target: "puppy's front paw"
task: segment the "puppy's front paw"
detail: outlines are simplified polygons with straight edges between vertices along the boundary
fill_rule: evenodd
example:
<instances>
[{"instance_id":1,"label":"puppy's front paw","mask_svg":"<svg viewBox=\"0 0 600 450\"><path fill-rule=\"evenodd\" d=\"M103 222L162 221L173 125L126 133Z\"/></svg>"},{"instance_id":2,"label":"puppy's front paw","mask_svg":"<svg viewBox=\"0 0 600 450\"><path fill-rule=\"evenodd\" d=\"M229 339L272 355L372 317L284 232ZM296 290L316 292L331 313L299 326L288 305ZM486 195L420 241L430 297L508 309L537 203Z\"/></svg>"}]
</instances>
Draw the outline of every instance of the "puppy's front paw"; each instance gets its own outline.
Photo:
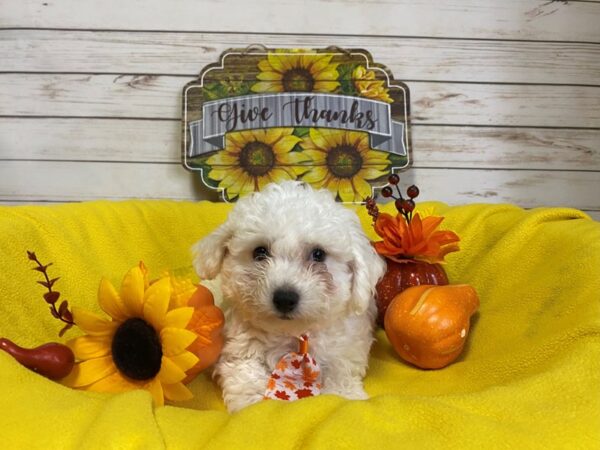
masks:
<instances>
[{"instance_id":1,"label":"puppy's front paw","mask_svg":"<svg viewBox=\"0 0 600 450\"><path fill-rule=\"evenodd\" d=\"M352 383L352 385L330 385L323 388L321 392L324 394L331 394L340 396L346 398L350 400L365 400L369 398L368 394L364 390L362 383Z\"/></svg>"},{"instance_id":2,"label":"puppy's front paw","mask_svg":"<svg viewBox=\"0 0 600 450\"><path fill-rule=\"evenodd\" d=\"M251 393L240 393L238 394L234 394L224 395L224 401L229 413L234 413L246 407L259 402L263 400L263 394Z\"/></svg>"}]
</instances>

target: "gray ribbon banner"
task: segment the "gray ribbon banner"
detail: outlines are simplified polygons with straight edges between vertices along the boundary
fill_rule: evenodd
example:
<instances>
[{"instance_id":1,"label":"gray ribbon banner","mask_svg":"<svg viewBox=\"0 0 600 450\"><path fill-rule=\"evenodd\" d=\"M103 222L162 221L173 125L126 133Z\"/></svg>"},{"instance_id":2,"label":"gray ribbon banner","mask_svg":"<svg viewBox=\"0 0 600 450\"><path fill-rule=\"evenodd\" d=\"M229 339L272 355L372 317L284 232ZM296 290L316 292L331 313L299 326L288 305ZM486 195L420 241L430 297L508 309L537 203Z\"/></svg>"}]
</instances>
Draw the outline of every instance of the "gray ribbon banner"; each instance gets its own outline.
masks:
<instances>
[{"instance_id":1,"label":"gray ribbon banner","mask_svg":"<svg viewBox=\"0 0 600 450\"><path fill-rule=\"evenodd\" d=\"M203 119L189 123L190 133L190 141L187 156L192 157L224 148L225 144L225 133L234 131L280 127L317 127L343 129L369 132L371 148L403 155L407 154L404 142L404 123L391 120L391 109L388 103L363 98L341 95L317 93L290 93L274 94L268 93L229 98L203 103Z\"/></svg>"}]
</instances>

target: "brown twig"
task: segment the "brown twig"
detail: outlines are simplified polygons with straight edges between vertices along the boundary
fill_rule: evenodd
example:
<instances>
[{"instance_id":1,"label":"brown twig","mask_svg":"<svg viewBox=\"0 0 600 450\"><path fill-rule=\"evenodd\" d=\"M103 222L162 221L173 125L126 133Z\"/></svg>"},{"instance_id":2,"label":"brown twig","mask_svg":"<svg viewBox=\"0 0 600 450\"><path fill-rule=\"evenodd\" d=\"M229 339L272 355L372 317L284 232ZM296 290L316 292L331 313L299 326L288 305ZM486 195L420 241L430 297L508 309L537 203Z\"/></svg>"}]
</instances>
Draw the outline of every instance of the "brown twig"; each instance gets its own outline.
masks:
<instances>
[{"instance_id":1,"label":"brown twig","mask_svg":"<svg viewBox=\"0 0 600 450\"><path fill-rule=\"evenodd\" d=\"M50 305L50 311L53 317L61 321L66 324L58 334L61 338L67 330L71 328L75 324L72 313L68 307L68 301L64 300L62 301L57 310L56 305L60 297L60 292L52 290L54 283L59 280L59 277L52 279L48 278L47 269L52 263L45 265L41 264L34 252L27 251L28 259L35 262L38 266L31 269L43 274L45 281L36 281L48 290L43 296L44 300Z\"/></svg>"}]
</instances>

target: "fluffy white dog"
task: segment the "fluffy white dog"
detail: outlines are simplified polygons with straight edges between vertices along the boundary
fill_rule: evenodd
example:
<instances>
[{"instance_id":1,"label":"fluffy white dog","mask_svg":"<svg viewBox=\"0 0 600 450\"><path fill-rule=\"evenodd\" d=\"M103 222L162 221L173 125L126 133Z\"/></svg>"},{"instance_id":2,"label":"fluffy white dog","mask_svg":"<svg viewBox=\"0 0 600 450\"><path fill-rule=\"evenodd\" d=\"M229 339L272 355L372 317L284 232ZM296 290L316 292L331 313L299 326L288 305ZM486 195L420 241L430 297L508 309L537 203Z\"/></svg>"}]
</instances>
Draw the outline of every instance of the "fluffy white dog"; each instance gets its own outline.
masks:
<instances>
[{"instance_id":1,"label":"fluffy white dog","mask_svg":"<svg viewBox=\"0 0 600 450\"><path fill-rule=\"evenodd\" d=\"M291 181L267 186L262 192L253 194L239 200L222 226L194 246L194 267L202 279L212 279L220 275L226 313L225 344L214 373L223 391L223 397L229 411L233 412L262 400L268 380L278 360L286 353L298 349L298 337L303 334L309 335L309 351L321 366L323 387L321 393L335 394L351 399L367 399L363 384L371 345L376 307L373 300L375 284L384 273L385 264L375 252L363 232L356 214L335 201L331 193L325 190L316 191L304 183Z\"/></svg>"}]
</instances>

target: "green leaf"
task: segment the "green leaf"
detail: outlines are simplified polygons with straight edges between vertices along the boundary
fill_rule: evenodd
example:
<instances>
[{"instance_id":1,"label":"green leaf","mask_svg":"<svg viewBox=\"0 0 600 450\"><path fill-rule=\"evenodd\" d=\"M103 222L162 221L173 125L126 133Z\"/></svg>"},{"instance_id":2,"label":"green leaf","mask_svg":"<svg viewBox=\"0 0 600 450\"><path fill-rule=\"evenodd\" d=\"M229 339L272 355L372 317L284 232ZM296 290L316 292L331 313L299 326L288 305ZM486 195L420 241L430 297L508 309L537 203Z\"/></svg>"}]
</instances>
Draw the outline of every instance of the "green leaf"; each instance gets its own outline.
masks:
<instances>
[{"instance_id":1,"label":"green leaf","mask_svg":"<svg viewBox=\"0 0 600 450\"><path fill-rule=\"evenodd\" d=\"M309 133L310 128L306 127L296 127L294 130L293 135L297 136L302 138L310 134Z\"/></svg>"},{"instance_id":2,"label":"green leaf","mask_svg":"<svg viewBox=\"0 0 600 450\"><path fill-rule=\"evenodd\" d=\"M343 65L338 66L339 79L340 85L340 93L345 95L358 96L352 77L352 73L357 65L355 64L343 64Z\"/></svg>"}]
</instances>

